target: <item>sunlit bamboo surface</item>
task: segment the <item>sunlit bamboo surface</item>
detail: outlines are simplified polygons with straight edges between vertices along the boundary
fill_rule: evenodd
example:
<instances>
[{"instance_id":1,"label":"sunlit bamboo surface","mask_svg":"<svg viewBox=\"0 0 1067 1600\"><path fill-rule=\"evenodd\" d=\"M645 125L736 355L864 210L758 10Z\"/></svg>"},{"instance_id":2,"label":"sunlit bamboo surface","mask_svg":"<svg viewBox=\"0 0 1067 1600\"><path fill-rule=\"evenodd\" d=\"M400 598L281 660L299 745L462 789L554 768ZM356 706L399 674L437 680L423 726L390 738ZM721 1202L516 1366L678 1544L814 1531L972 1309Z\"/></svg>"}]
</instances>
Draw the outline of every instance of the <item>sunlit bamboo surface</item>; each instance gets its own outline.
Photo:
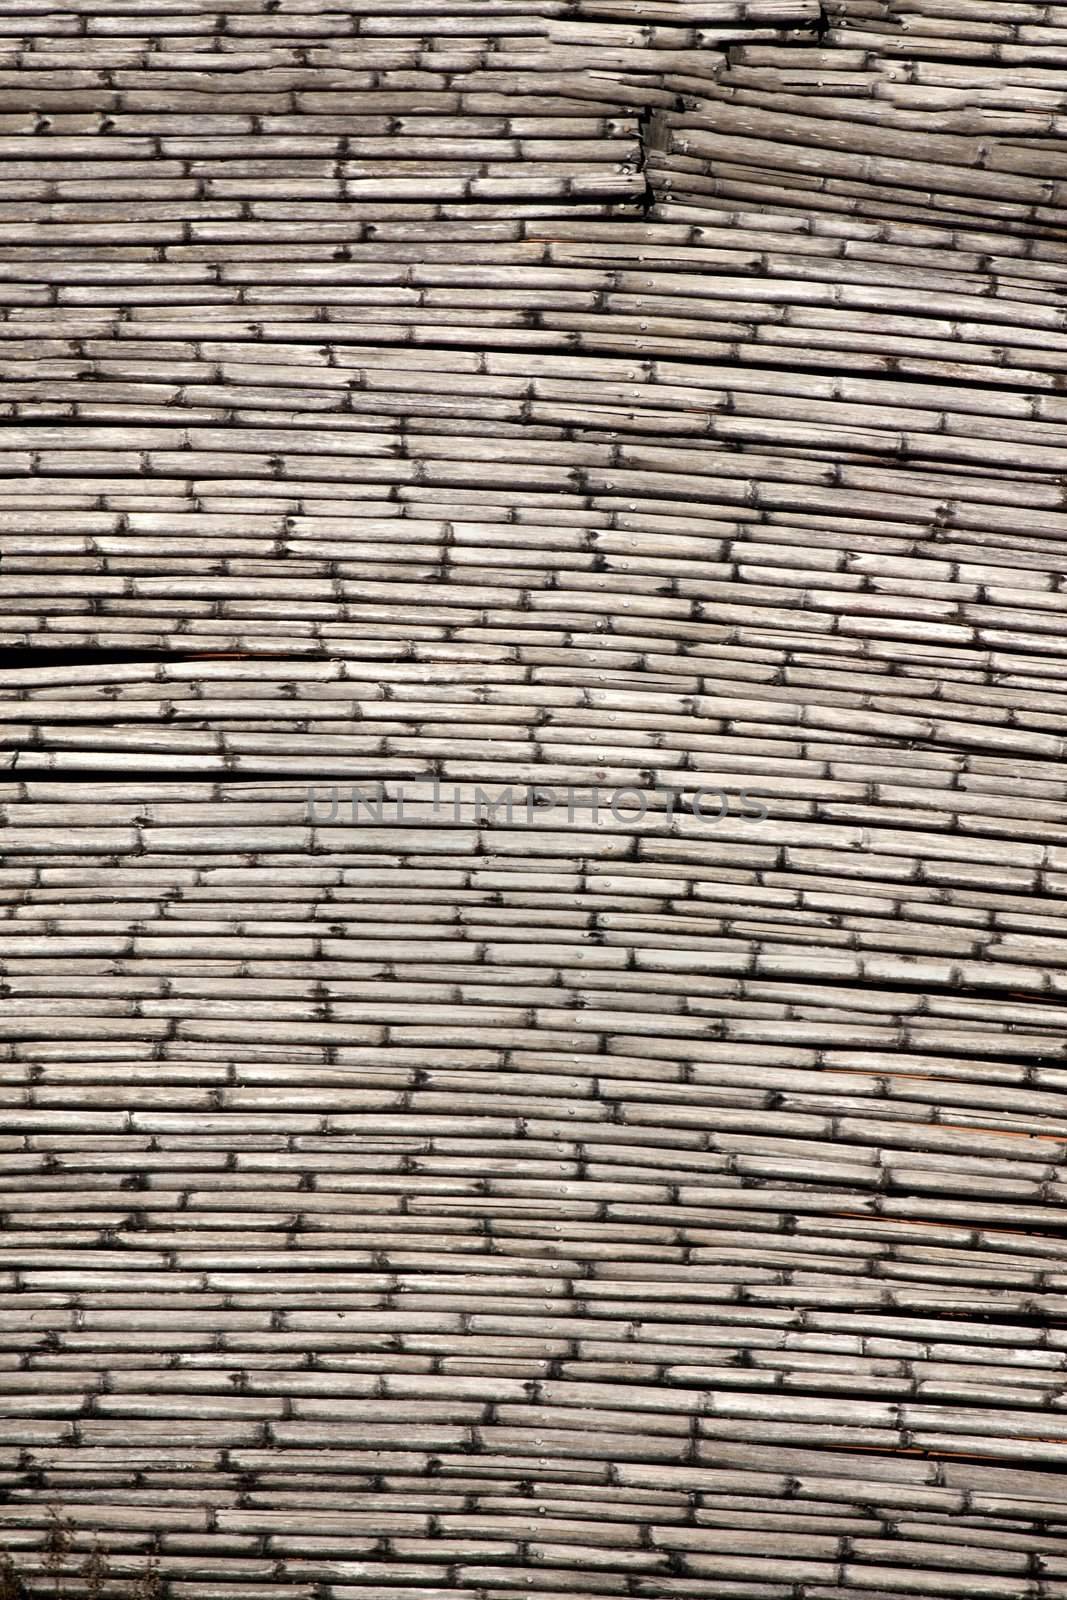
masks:
<instances>
[{"instance_id":1,"label":"sunlit bamboo surface","mask_svg":"<svg viewBox=\"0 0 1067 1600\"><path fill-rule=\"evenodd\" d=\"M56 1516L76 1530L62 1596L116 1595L148 1562L169 1600L1067 1600L1067 777L1067 448L1067 5L959 0L217 0L5 0L0 22L0 1221L0 1537L34 1597L53 1595ZM107 1581L78 1568L95 1539L107 1548Z\"/></svg>"}]
</instances>

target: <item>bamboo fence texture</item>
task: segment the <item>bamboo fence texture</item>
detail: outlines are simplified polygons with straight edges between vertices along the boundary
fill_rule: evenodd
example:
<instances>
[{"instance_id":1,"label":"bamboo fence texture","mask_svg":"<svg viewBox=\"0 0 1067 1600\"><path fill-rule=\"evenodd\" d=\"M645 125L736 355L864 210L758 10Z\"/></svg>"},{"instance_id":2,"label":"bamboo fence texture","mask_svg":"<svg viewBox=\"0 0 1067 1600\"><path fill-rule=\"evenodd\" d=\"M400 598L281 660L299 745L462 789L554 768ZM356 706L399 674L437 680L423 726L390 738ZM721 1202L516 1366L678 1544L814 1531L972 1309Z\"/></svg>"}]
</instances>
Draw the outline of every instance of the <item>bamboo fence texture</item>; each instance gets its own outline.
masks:
<instances>
[{"instance_id":1,"label":"bamboo fence texture","mask_svg":"<svg viewBox=\"0 0 1067 1600\"><path fill-rule=\"evenodd\" d=\"M281 0L0 0L0 1283L0 1585L13 1594L257 1600L1067 1600L1067 473L1067 5L1011 0Z\"/></svg>"}]
</instances>

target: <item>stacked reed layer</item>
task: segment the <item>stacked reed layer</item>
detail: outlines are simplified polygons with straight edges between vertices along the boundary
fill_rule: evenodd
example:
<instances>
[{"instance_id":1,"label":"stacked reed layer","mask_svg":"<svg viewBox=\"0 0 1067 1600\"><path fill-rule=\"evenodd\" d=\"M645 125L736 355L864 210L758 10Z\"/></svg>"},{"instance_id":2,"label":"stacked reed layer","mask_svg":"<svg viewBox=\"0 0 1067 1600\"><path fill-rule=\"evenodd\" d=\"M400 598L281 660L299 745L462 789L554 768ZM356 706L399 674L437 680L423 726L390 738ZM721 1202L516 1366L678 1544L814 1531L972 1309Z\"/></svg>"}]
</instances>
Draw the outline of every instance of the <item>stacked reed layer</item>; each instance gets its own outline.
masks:
<instances>
[{"instance_id":1,"label":"stacked reed layer","mask_svg":"<svg viewBox=\"0 0 1067 1600\"><path fill-rule=\"evenodd\" d=\"M262 1600L1067 1600L1067 1043L1067 900L1064 418L1067 414L1067 8L972 0L382 0L26 0L0 14L0 1114L1 1118L0 1539L33 1596Z\"/></svg>"}]
</instances>

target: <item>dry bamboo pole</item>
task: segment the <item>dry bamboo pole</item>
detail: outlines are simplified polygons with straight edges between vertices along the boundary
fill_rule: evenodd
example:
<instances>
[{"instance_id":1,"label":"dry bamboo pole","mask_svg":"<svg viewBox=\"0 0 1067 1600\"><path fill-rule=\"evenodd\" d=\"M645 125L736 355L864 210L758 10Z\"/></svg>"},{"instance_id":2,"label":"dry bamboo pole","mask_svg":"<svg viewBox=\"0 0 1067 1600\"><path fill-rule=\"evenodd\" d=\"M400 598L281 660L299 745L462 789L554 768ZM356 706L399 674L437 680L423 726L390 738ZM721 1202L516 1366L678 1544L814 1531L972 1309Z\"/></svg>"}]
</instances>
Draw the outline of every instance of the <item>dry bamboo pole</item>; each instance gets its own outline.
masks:
<instances>
[{"instance_id":1,"label":"dry bamboo pole","mask_svg":"<svg viewBox=\"0 0 1067 1600\"><path fill-rule=\"evenodd\" d=\"M107 1541L115 1587L155 1562L171 1600L264 1595L649 1595L1053 1598L1062 1575L1062 1194L1067 841L1063 836L1062 407L1062 19L1030 0L834 0L824 30L813 5L491 0L489 5L235 0L224 16L187 0L32 0L0 19L0 593L0 824L3 1368L4 1538L31 1585Z\"/></svg>"}]
</instances>

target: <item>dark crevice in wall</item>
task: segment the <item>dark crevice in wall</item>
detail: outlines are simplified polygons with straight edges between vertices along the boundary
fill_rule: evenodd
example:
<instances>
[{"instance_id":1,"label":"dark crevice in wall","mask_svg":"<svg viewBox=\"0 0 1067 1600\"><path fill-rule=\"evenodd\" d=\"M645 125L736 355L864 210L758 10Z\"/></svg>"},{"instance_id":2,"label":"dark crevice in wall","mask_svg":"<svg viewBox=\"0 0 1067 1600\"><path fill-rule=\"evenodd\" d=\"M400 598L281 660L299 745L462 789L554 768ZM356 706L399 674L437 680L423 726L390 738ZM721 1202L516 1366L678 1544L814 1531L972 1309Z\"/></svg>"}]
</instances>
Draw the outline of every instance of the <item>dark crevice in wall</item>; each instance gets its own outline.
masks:
<instances>
[{"instance_id":1,"label":"dark crevice in wall","mask_svg":"<svg viewBox=\"0 0 1067 1600\"><path fill-rule=\"evenodd\" d=\"M56 770L34 761L32 756L17 751L10 766L0 769L0 781L20 781L46 782L76 789L79 785L105 784L111 787L132 784L168 785L225 783L228 788L266 783L286 783L298 788L313 786L329 789L336 787L343 795L347 804L353 788L371 795L377 787L373 781L332 775L329 771L314 776L265 766L254 771L232 772L219 760L207 759L195 768L172 769L161 765L115 769L106 766ZM414 774L410 780L398 779L398 783L419 781ZM322 805L328 803L324 795Z\"/></svg>"},{"instance_id":2,"label":"dark crevice in wall","mask_svg":"<svg viewBox=\"0 0 1067 1600\"><path fill-rule=\"evenodd\" d=\"M307 653L241 650L237 651L185 651L162 648L147 648L97 647L91 646L57 647L43 646L0 647L0 679L5 671L42 669L59 666L103 665L108 664L169 662L228 659L285 660L306 660L321 652Z\"/></svg>"}]
</instances>

